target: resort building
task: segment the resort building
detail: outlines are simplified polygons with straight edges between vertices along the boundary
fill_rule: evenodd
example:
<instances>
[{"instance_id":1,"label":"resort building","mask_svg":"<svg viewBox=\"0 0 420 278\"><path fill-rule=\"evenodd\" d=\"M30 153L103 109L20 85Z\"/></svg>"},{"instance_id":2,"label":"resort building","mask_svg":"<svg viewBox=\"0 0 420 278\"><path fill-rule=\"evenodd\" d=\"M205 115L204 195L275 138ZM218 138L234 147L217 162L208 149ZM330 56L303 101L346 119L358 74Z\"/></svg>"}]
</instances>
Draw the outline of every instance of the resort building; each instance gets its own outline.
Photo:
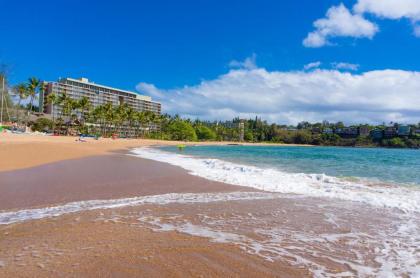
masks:
<instances>
[{"instance_id":1,"label":"resort building","mask_svg":"<svg viewBox=\"0 0 420 278\"><path fill-rule=\"evenodd\" d=\"M323 134L333 134L334 133L333 129L329 128L325 128L323 131Z\"/></svg>"},{"instance_id":2,"label":"resort building","mask_svg":"<svg viewBox=\"0 0 420 278\"><path fill-rule=\"evenodd\" d=\"M398 132L397 128L393 126L390 126L385 128L383 134L384 132L384 137L387 138L392 138L398 136Z\"/></svg>"},{"instance_id":3,"label":"resort building","mask_svg":"<svg viewBox=\"0 0 420 278\"><path fill-rule=\"evenodd\" d=\"M360 126L358 129L359 136L369 136L370 132L370 128L367 126Z\"/></svg>"},{"instance_id":4,"label":"resort building","mask_svg":"<svg viewBox=\"0 0 420 278\"><path fill-rule=\"evenodd\" d=\"M339 135L340 137L349 138L357 137L359 133L358 128L354 127L345 127L343 128L338 128L335 130L335 134Z\"/></svg>"},{"instance_id":5,"label":"resort building","mask_svg":"<svg viewBox=\"0 0 420 278\"><path fill-rule=\"evenodd\" d=\"M399 125L398 128L398 135L401 136L409 136L410 134L411 129L410 126L406 125Z\"/></svg>"},{"instance_id":6,"label":"resort building","mask_svg":"<svg viewBox=\"0 0 420 278\"><path fill-rule=\"evenodd\" d=\"M383 137L383 130L379 129L373 129L370 133L370 134L372 138L372 139L377 140L381 140Z\"/></svg>"},{"instance_id":7,"label":"resort building","mask_svg":"<svg viewBox=\"0 0 420 278\"><path fill-rule=\"evenodd\" d=\"M59 117L63 114L62 113L60 105L50 104L45 101L48 95L53 93L59 95L66 94L71 98L77 100L83 97L87 97L94 108L107 103L112 103L113 106L117 106L125 103L137 111L150 111L160 115L161 111L161 104L157 102L152 101L151 97L142 95L136 93L93 83L85 78L76 79L70 78L63 78L55 82L44 82L45 88L46 88L44 94L39 97L39 107L42 107L43 112L47 114L55 114L52 116Z\"/></svg>"}]
</instances>

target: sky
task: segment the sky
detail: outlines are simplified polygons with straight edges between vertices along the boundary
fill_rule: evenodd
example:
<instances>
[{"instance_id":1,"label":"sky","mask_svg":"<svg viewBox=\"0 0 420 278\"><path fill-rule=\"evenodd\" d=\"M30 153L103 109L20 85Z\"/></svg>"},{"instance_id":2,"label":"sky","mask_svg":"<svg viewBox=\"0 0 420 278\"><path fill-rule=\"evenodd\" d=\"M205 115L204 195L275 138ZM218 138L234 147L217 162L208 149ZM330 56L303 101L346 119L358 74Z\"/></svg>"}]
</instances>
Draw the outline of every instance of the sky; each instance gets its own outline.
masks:
<instances>
[{"instance_id":1,"label":"sky","mask_svg":"<svg viewBox=\"0 0 420 278\"><path fill-rule=\"evenodd\" d=\"M9 65L10 83L16 84L34 76L53 82L60 77L86 77L95 82L149 95L162 104L163 113L210 120L225 120L238 116L246 118L258 116L269 121L284 124L295 124L300 121L343 121L347 123L375 123L390 122L415 123L420 121L420 0L271 0L243 0L239 1L203 0L106 1L82 0L41 1L1 0L2 17L0 27L0 63Z\"/></svg>"}]
</instances>

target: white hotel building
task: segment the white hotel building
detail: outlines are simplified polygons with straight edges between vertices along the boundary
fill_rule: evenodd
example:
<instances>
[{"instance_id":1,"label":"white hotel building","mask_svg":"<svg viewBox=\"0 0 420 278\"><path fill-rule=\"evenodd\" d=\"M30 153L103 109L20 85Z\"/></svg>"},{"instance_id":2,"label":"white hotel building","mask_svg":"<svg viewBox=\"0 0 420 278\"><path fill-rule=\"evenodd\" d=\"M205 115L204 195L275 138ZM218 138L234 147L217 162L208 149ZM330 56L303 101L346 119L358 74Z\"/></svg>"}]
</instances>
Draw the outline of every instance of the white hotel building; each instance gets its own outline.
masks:
<instances>
[{"instance_id":1,"label":"white hotel building","mask_svg":"<svg viewBox=\"0 0 420 278\"><path fill-rule=\"evenodd\" d=\"M125 103L137 111L150 111L160 115L161 111L161 104L157 102L152 101L151 97L142 95L132 92L97 84L94 83L85 78L76 79L68 78L62 78L55 82L44 82L46 88L44 94L40 96L40 107L42 107L44 113L49 114L53 112L55 117L59 117L61 114L61 106L55 105L49 104L45 101L48 95L53 93L57 95L67 94L71 98L77 100L83 97L87 97L94 108L107 103L112 103L113 106L117 106Z\"/></svg>"}]
</instances>

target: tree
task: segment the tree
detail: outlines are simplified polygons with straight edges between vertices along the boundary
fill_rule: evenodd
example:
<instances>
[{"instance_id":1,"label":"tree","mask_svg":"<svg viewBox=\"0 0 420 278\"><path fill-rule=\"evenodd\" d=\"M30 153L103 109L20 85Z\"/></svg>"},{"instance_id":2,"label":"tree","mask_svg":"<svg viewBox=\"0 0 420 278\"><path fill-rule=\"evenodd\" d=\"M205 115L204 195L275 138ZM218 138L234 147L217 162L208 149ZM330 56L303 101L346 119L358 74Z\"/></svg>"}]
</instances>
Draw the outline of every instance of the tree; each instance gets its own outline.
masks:
<instances>
[{"instance_id":1,"label":"tree","mask_svg":"<svg viewBox=\"0 0 420 278\"><path fill-rule=\"evenodd\" d=\"M305 130L298 130L300 131L296 132L294 139L294 143L299 144L311 144L312 142L312 135L309 131Z\"/></svg>"},{"instance_id":2,"label":"tree","mask_svg":"<svg viewBox=\"0 0 420 278\"><path fill-rule=\"evenodd\" d=\"M112 131L112 127L114 127L115 130L114 120L115 122L115 111L113 108L112 103L109 102L103 105L104 112L103 110L104 115L105 129L105 134L110 131Z\"/></svg>"},{"instance_id":3,"label":"tree","mask_svg":"<svg viewBox=\"0 0 420 278\"><path fill-rule=\"evenodd\" d=\"M21 104L22 100L25 100L28 96L28 92L26 84L22 83L15 86L15 91L16 95L18 98L18 103L16 109L16 121L19 122L19 114L20 116L19 109L21 108Z\"/></svg>"},{"instance_id":4,"label":"tree","mask_svg":"<svg viewBox=\"0 0 420 278\"><path fill-rule=\"evenodd\" d=\"M77 116L73 113L76 108L77 110L78 106L78 102L69 97L65 94L64 94L60 96L59 100L60 106L61 104L62 113L60 113L64 116L67 116L66 126L67 126L66 130L67 134L68 134L70 126Z\"/></svg>"},{"instance_id":5,"label":"tree","mask_svg":"<svg viewBox=\"0 0 420 278\"><path fill-rule=\"evenodd\" d=\"M118 133L121 133L121 127L127 119L128 117L127 110L128 112L128 105L126 104L121 104L115 108L114 112L114 116L113 123Z\"/></svg>"},{"instance_id":6,"label":"tree","mask_svg":"<svg viewBox=\"0 0 420 278\"><path fill-rule=\"evenodd\" d=\"M30 98L30 108L28 112L28 117L30 112L33 110L33 103L39 93L40 87L42 85L40 81L40 80L35 77L32 77L28 79L27 89L28 95Z\"/></svg>"},{"instance_id":7,"label":"tree","mask_svg":"<svg viewBox=\"0 0 420 278\"><path fill-rule=\"evenodd\" d=\"M181 120L176 120L171 123L170 123L168 127L168 131L170 135L170 139L175 140L193 141L197 141L197 136L193 127L188 122Z\"/></svg>"},{"instance_id":8,"label":"tree","mask_svg":"<svg viewBox=\"0 0 420 278\"><path fill-rule=\"evenodd\" d=\"M387 146L395 148L401 148L406 147L406 145L404 141L401 138L397 137L396 137L389 140L384 140L385 146Z\"/></svg>"},{"instance_id":9,"label":"tree","mask_svg":"<svg viewBox=\"0 0 420 278\"><path fill-rule=\"evenodd\" d=\"M82 123L84 123L86 119L86 115L91 108L91 104L89 98L88 98L85 96L82 97L82 98L78 100L78 107L79 107L81 111L81 115Z\"/></svg>"},{"instance_id":10,"label":"tree","mask_svg":"<svg viewBox=\"0 0 420 278\"><path fill-rule=\"evenodd\" d=\"M46 118L39 118L31 125L31 129L34 131L44 132L53 129L54 124L53 121L50 120Z\"/></svg>"},{"instance_id":11,"label":"tree","mask_svg":"<svg viewBox=\"0 0 420 278\"><path fill-rule=\"evenodd\" d=\"M198 139L201 140L208 140L212 141L216 139L216 134L213 130L206 126L200 124L195 127L195 131Z\"/></svg>"},{"instance_id":12,"label":"tree","mask_svg":"<svg viewBox=\"0 0 420 278\"><path fill-rule=\"evenodd\" d=\"M246 130L244 134L244 140L250 142L254 141L254 139L253 134L251 130Z\"/></svg>"},{"instance_id":13,"label":"tree","mask_svg":"<svg viewBox=\"0 0 420 278\"><path fill-rule=\"evenodd\" d=\"M52 108L51 112L53 119L53 123L54 121L54 106L58 101L58 96L56 94L52 93L48 95L46 100L48 104L51 104L51 108Z\"/></svg>"}]
</instances>

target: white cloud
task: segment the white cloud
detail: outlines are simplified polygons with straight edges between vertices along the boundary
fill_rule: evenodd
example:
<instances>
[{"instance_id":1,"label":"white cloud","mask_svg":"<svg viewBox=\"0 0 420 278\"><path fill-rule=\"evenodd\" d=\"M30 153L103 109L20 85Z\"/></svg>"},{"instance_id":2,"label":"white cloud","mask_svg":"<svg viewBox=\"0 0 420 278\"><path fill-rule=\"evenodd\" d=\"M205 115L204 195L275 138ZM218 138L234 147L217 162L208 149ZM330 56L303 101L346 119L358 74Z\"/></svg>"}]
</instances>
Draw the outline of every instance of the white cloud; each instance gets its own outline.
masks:
<instances>
[{"instance_id":1,"label":"white cloud","mask_svg":"<svg viewBox=\"0 0 420 278\"><path fill-rule=\"evenodd\" d=\"M341 62L337 63L332 63L332 67L339 70L348 70L357 71L359 69L360 65L358 64L346 63Z\"/></svg>"},{"instance_id":2,"label":"white cloud","mask_svg":"<svg viewBox=\"0 0 420 278\"><path fill-rule=\"evenodd\" d=\"M326 18L320 19L314 22L315 31L309 33L303 42L304 46L309 47L320 47L331 44L328 39L334 37L345 37L364 38L362 37L372 38L379 30L376 24L364 18L364 14L370 14L377 17L394 20L405 18L412 22L415 37L420 37L420 28L418 24L420 21L420 0L358 0L353 9L354 13L350 12L343 4L331 7L328 11Z\"/></svg>"},{"instance_id":3,"label":"white cloud","mask_svg":"<svg viewBox=\"0 0 420 278\"><path fill-rule=\"evenodd\" d=\"M362 0L358 0L357 4L354 7L354 11L358 13L370 13L378 17L393 19L407 18L416 21L420 20L420 1L418 0Z\"/></svg>"},{"instance_id":4,"label":"white cloud","mask_svg":"<svg viewBox=\"0 0 420 278\"><path fill-rule=\"evenodd\" d=\"M317 62L312 62L307 64L304 66L304 70L309 70L313 69L318 68L320 67L322 63L319 61L315 61Z\"/></svg>"},{"instance_id":5,"label":"white cloud","mask_svg":"<svg viewBox=\"0 0 420 278\"><path fill-rule=\"evenodd\" d=\"M197 85L167 90L161 90L152 85L145 83L141 83L136 87L140 92L148 94L163 104L163 112L173 114L177 113L187 117L213 120L220 119L230 119L237 116L244 117L254 117L258 115L271 122L286 123L296 123L303 120L314 121L343 121L347 123L370 123L391 122L420 122L420 99L417 94L420 90L420 72L413 72L398 70L383 70L366 72L362 74L355 74L333 70L295 71L289 72L271 71L261 68L254 69L233 69L213 80L204 81Z\"/></svg>"},{"instance_id":6,"label":"white cloud","mask_svg":"<svg viewBox=\"0 0 420 278\"><path fill-rule=\"evenodd\" d=\"M381 18L396 20L404 18L409 19L412 23L414 31L414 35L417 37L420 37L420 29L417 24L420 20L420 0L380 0L382 1L374 0L358 0L357 4L353 8L355 12L361 14L365 13L369 13Z\"/></svg>"},{"instance_id":7,"label":"white cloud","mask_svg":"<svg viewBox=\"0 0 420 278\"><path fill-rule=\"evenodd\" d=\"M256 61L256 55L255 53L250 57L248 57L243 61L232 60L229 64L229 67L233 68L244 69L248 69L248 70L257 68Z\"/></svg>"},{"instance_id":8,"label":"white cloud","mask_svg":"<svg viewBox=\"0 0 420 278\"><path fill-rule=\"evenodd\" d=\"M314 22L315 31L311 32L303 41L303 45L307 47L321 47L330 44L329 38L334 37L339 37L372 38L378 31L378 27L373 23L364 18L359 14L352 14L342 3L338 6L333 6L328 10L325 18L319 19Z\"/></svg>"}]
</instances>

